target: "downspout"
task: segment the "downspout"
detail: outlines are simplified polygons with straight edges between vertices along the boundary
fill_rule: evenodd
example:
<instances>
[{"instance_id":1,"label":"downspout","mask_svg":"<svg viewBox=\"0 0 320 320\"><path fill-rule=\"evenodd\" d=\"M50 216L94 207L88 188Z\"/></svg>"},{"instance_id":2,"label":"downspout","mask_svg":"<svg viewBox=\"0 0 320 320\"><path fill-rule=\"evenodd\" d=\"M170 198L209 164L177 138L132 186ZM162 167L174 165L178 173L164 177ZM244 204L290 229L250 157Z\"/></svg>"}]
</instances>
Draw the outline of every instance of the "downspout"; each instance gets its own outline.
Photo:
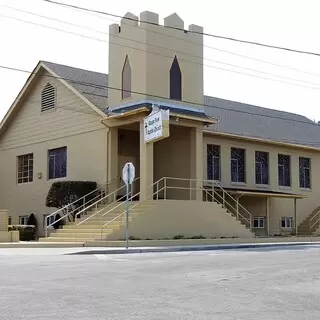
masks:
<instances>
[{"instance_id":1,"label":"downspout","mask_svg":"<svg viewBox=\"0 0 320 320\"><path fill-rule=\"evenodd\" d=\"M101 122L106 128L107 129L106 132L107 133L106 138L107 141L106 146L106 179L105 184L106 182L106 193L108 192L109 174L109 146L110 140L110 128L109 126L105 124L104 119L102 119Z\"/></svg>"}]
</instances>

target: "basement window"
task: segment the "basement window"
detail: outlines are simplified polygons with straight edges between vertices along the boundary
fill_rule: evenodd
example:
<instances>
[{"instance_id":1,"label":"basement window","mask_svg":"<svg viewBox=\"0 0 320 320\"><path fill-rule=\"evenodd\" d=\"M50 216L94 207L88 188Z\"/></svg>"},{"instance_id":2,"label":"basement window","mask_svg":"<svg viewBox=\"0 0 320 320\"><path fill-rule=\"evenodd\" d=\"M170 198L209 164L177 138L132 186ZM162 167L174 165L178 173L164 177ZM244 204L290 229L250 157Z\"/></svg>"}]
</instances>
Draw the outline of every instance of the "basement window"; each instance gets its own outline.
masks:
<instances>
[{"instance_id":1,"label":"basement window","mask_svg":"<svg viewBox=\"0 0 320 320\"><path fill-rule=\"evenodd\" d=\"M47 83L41 93L41 112L43 112L54 109L55 108L56 100L56 92L55 88L52 84L48 83Z\"/></svg>"},{"instance_id":2,"label":"basement window","mask_svg":"<svg viewBox=\"0 0 320 320\"><path fill-rule=\"evenodd\" d=\"M254 217L253 222L253 227L256 228L264 228L265 226L265 218L263 217Z\"/></svg>"},{"instance_id":3,"label":"basement window","mask_svg":"<svg viewBox=\"0 0 320 320\"><path fill-rule=\"evenodd\" d=\"M292 227L292 217L282 217L281 220L281 228L287 229L291 229Z\"/></svg>"}]
</instances>

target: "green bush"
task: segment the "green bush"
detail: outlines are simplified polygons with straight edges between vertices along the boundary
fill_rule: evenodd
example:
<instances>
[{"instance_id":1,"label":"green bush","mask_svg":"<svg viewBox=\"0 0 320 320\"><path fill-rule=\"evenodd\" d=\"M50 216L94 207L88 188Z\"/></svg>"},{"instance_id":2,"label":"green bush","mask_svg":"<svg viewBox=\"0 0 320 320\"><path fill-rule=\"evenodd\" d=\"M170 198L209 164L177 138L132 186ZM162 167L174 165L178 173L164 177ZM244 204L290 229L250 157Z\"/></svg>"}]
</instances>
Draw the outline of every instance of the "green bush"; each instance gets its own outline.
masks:
<instances>
[{"instance_id":1,"label":"green bush","mask_svg":"<svg viewBox=\"0 0 320 320\"><path fill-rule=\"evenodd\" d=\"M9 225L8 227L8 231L19 231L19 240L22 241L30 241L35 240L36 228L34 225Z\"/></svg>"},{"instance_id":2,"label":"green bush","mask_svg":"<svg viewBox=\"0 0 320 320\"><path fill-rule=\"evenodd\" d=\"M30 226L35 226L35 230L37 231L37 220L35 215L33 214L35 213L31 213L29 217L28 216L27 225Z\"/></svg>"},{"instance_id":3,"label":"green bush","mask_svg":"<svg viewBox=\"0 0 320 320\"><path fill-rule=\"evenodd\" d=\"M83 199L79 199L90 193L92 193L86 197L86 203L93 200L93 199L97 194L93 191L97 189L97 183L92 181L57 181L52 184L49 190L47 195L45 204L47 207L60 209L65 207L74 202L74 204L69 206L68 209L69 212L73 212L72 216L72 220L75 221L75 216L82 208L83 203ZM66 212L63 213L66 214Z\"/></svg>"},{"instance_id":4,"label":"green bush","mask_svg":"<svg viewBox=\"0 0 320 320\"><path fill-rule=\"evenodd\" d=\"M172 238L175 240L184 239L185 238L184 235L177 235Z\"/></svg>"}]
</instances>

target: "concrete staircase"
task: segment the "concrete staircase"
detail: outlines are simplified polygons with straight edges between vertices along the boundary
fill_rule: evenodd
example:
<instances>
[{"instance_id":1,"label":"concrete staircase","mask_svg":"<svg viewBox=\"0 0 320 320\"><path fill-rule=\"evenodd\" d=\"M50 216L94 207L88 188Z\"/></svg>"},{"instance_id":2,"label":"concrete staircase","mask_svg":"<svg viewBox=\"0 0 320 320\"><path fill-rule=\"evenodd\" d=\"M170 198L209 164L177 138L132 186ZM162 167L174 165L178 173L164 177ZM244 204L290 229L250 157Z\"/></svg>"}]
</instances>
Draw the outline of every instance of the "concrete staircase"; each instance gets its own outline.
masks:
<instances>
[{"instance_id":1,"label":"concrete staircase","mask_svg":"<svg viewBox=\"0 0 320 320\"><path fill-rule=\"evenodd\" d=\"M249 238L254 236L240 219L236 219L231 213L220 204L216 202L161 200L148 200L141 203L134 201L130 202L129 225L130 234L137 238L146 239L151 239L170 238L175 235L182 234L192 236L202 234L211 237L217 233L218 237L225 236L232 237L232 236ZM83 243L95 241L105 241L124 240L126 219L125 212L125 203L116 202L112 204L106 205L100 204L96 209L88 211L87 214L82 217L75 222L63 226L63 228L51 232L49 237L40 239L40 242L70 242ZM103 229L101 227L108 223Z\"/></svg>"},{"instance_id":2,"label":"concrete staircase","mask_svg":"<svg viewBox=\"0 0 320 320\"><path fill-rule=\"evenodd\" d=\"M126 211L125 202L117 202L108 205L104 204L100 204L95 208L89 211L75 222L69 223L60 229L51 231L49 237L45 238L40 238L40 242L82 242L98 240L106 240L116 231L125 226L126 220L126 215L122 213ZM130 211L129 222L145 212L149 208L155 204L151 201L146 201L138 205L138 201L131 201L129 205ZM102 228L107 222L109 224ZM82 224L78 224L82 222Z\"/></svg>"},{"instance_id":3,"label":"concrete staircase","mask_svg":"<svg viewBox=\"0 0 320 320\"><path fill-rule=\"evenodd\" d=\"M318 228L320 227L320 206L316 208L299 224L298 229L298 234L301 235L311 235L316 233Z\"/></svg>"}]
</instances>

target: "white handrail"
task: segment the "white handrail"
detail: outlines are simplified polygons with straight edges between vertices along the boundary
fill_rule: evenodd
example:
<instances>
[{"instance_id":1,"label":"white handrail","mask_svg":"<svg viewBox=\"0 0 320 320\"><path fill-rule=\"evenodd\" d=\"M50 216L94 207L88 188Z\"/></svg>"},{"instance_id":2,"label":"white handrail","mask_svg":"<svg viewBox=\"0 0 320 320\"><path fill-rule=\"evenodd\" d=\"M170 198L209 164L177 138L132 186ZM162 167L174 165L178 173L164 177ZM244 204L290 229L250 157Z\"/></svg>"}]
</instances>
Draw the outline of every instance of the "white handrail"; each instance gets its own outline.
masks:
<instances>
[{"instance_id":1,"label":"white handrail","mask_svg":"<svg viewBox=\"0 0 320 320\"><path fill-rule=\"evenodd\" d=\"M310 232L312 232L313 227L317 224L319 223L320 219L320 207L318 207L318 209L312 217L309 222L310 226ZM316 217L317 219L313 224L312 222Z\"/></svg>"},{"instance_id":2,"label":"white handrail","mask_svg":"<svg viewBox=\"0 0 320 320\"><path fill-rule=\"evenodd\" d=\"M59 209L52 213L47 216L46 215L46 219L51 218L49 217L54 216L60 212L65 210L69 208L71 206L82 200L85 202L85 198L89 196L90 195L95 193L116 181L119 180L120 176L118 176L118 177L107 183L99 187L92 191L80 198L74 201Z\"/></svg>"},{"instance_id":3,"label":"white handrail","mask_svg":"<svg viewBox=\"0 0 320 320\"><path fill-rule=\"evenodd\" d=\"M167 189L193 190L199 190L204 191L204 192L215 200L216 198L205 189L203 187L197 188L192 188L191 186L187 187L171 187L167 185L167 181L166 180L171 178L163 177L148 187L148 189L154 187L156 184L157 188L158 189L142 201L140 201L132 206L130 206L130 209L132 209L148 200L155 195L157 195L157 199L160 192L164 191ZM103 225L101 227L101 240L103 236L103 229L110 224L115 221L126 213L126 209L124 211L109 221L108 221ZM247 211L249 215L249 219L244 216L240 213L238 212L237 220L239 220L239 216L249 224L250 232L251 230L251 212ZM122 202L115 207L104 213L103 216L110 213L111 212L122 205L124 204ZM141 194L139 192L129 198L129 201ZM163 180L164 182L164 186L160 188L159 187L159 183ZM228 204L234 209L232 205L226 200L223 201ZM216 191L214 191L217 195L221 197ZM231 198L235 200L234 198L230 196ZM180 178L176 178L174 179L178 179Z\"/></svg>"},{"instance_id":4,"label":"white handrail","mask_svg":"<svg viewBox=\"0 0 320 320\"><path fill-rule=\"evenodd\" d=\"M78 215L97 205L108 198L108 197L112 195L116 195L119 191L125 187L125 185L123 185L111 193L106 194L105 196L101 198L97 201L90 205L89 205L78 212L76 214ZM73 213L73 210L72 212L68 212L64 215L50 224L45 226L45 237L47 237L47 232L48 228L53 226L54 225L58 222L69 216L69 215ZM133 182L134 182L140 178L138 177L133 180Z\"/></svg>"},{"instance_id":5,"label":"white handrail","mask_svg":"<svg viewBox=\"0 0 320 320\"><path fill-rule=\"evenodd\" d=\"M216 182L211 180L207 180L222 191L222 195L216 190L213 188L207 191L203 186L203 180L168 177L162 177L147 188L147 190L153 187L151 194L141 201L130 207L133 208L143 203L147 200L156 195L156 199L159 199L159 194L163 191L165 201L167 198L167 189L175 189L190 190L190 200L192 200L192 190L197 190L204 191L207 197L209 195L215 201L223 205L229 211L231 207L234 215L236 215L236 219L245 222L252 232L252 214L244 207L232 196L225 190L223 189L221 185ZM107 205L98 210L98 204L100 203L110 196L116 194L126 186L124 185L116 190L100 199L77 213L80 214L92 207L96 206L95 212L75 225L77 227L91 219L98 214L101 214L101 239L103 232L103 228L123 215L123 213L118 215L110 221L107 222L103 225L102 217L117 209L125 203L120 201L126 199L126 194L119 199L115 200ZM177 180L190 182L188 187L170 186L169 180L175 181ZM68 213L58 220L46 227L46 233L48 228L69 215L71 213ZM192 181L202 182L201 186L192 187ZM139 192L133 195L131 194L129 199L130 201L141 194L141 190ZM248 217L245 216L239 212L239 208L243 209L247 213ZM228 200L236 201L236 206L231 204ZM163 182L163 186L161 188L159 184ZM134 183L139 177L133 180ZM153 191L155 186L157 191ZM118 201L119 203L114 206ZM212 190L212 193L208 192ZM227 204L229 208L225 206Z\"/></svg>"},{"instance_id":6,"label":"white handrail","mask_svg":"<svg viewBox=\"0 0 320 320\"><path fill-rule=\"evenodd\" d=\"M217 187L226 195L234 201L237 202L237 200L228 192L221 186L221 184L216 181L212 180L203 180L193 179L183 178L169 177L165 177L166 182L166 186L168 180L179 181L185 181L189 182L189 185L191 185L191 182L202 183L202 185L206 182L213 184L213 187ZM233 209L237 211L237 214L242 216L242 218L248 222L250 230L252 229L252 216L250 212L242 205L238 202L238 207L245 211L249 217L249 219L245 217L236 209L230 203L226 201L224 196L222 201L230 205ZM171 188L179 189L188 189L188 191L190 187L173 187ZM215 194L221 196L216 192L213 188L213 191ZM168 190L170 187L167 186Z\"/></svg>"}]
</instances>

